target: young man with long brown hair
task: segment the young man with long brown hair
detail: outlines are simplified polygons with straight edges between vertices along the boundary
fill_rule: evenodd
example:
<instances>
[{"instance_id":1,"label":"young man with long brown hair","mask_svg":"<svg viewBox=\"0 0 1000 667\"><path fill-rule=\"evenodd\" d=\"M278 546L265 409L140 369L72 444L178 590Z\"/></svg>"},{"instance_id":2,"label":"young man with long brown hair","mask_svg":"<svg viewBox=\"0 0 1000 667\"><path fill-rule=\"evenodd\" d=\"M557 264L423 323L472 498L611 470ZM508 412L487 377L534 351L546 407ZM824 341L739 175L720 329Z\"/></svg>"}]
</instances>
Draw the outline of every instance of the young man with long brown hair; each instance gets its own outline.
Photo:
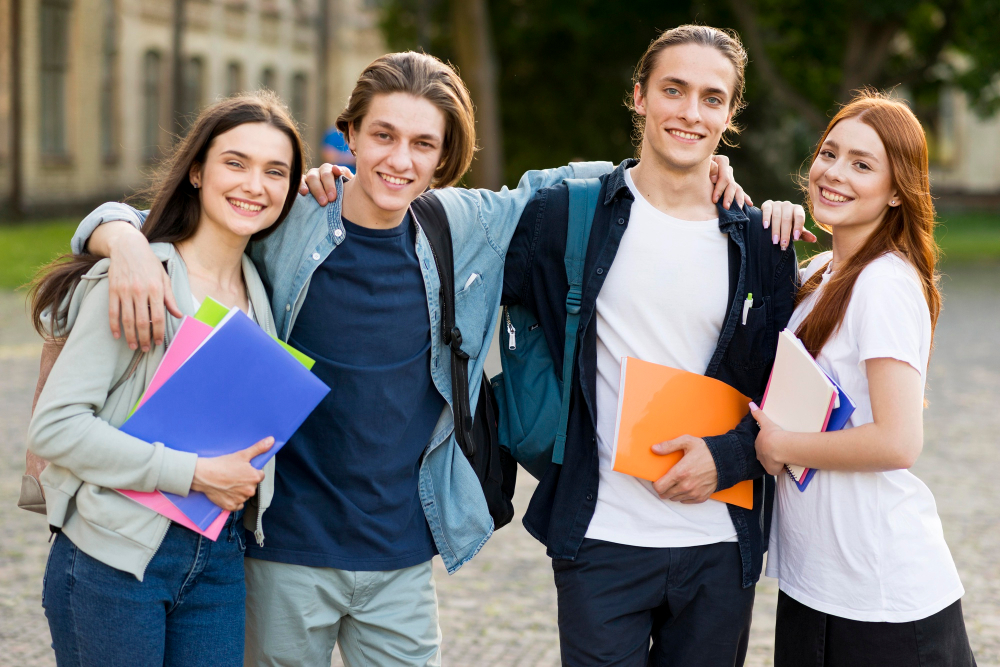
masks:
<instances>
[{"instance_id":1,"label":"young man with long brown hair","mask_svg":"<svg viewBox=\"0 0 1000 667\"><path fill-rule=\"evenodd\" d=\"M635 70L633 98L642 159L627 161L603 178L586 257L572 400L563 464L550 464L534 494L523 522L531 534L547 545L558 593L560 639L563 663L576 666L642 665L723 666L742 665L747 649L754 594L767 538L774 483L754 456L755 423L749 415L732 431L710 438L682 437L654 446L655 454L683 452L683 459L655 484L612 470L622 357L628 356L716 378L757 399L764 393L779 333L793 312L796 272L794 250L773 242L760 209L716 205L706 179L713 154L742 106L746 54L735 35L711 27L688 25L666 31L650 45ZM525 209L506 258L503 303L520 304L534 312L558 368L562 359L568 288L564 263L569 212L567 187L559 185L541 190ZM711 493L753 479L753 510L708 499Z\"/></svg>"}]
</instances>

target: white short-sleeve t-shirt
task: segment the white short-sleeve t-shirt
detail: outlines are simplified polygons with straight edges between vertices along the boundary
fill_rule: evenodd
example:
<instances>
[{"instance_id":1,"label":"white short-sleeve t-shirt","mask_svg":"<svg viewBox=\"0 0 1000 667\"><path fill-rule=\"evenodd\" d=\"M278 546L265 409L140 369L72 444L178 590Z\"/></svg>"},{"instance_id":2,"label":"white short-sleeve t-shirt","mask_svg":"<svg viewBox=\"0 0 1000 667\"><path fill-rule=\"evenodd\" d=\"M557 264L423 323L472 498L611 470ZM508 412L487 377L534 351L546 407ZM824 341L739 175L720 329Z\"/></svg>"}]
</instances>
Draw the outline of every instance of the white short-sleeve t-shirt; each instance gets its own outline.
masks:
<instances>
[{"instance_id":1,"label":"white short-sleeve t-shirt","mask_svg":"<svg viewBox=\"0 0 1000 667\"><path fill-rule=\"evenodd\" d=\"M867 622L905 622L923 619L949 606L965 593L945 539L933 496L925 484L908 470L868 473L819 470L806 490L801 492L786 474L778 476L766 574L779 579L779 589L806 606L838 617ZM931 340L930 313L914 267L896 254L887 254L868 264L857 279L842 325L831 337L815 360L858 405L845 429L874 422L865 367L867 359L894 358L913 366L925 380ZM821 286L797 307L788 326L794 332L806 317L832 274L824 273ZM829 264L830 252L816 257L802 273L803 281Z\"/></svg>"},{"instance_id":2,"label":"white short-sleeve t-shirt","mask_svg":"<svg viewBox=\"0 0 1000 667\"><path fill-rule=\"evenodd\" d=\"M642 196L626 170L626 181L634 198L628 226L596 302L596 387L597 415L596 434L599 456L599 486L595 510L585 537L621 544L644 547L686 547L738 540L727 506L716 499L693 505L660 499L650 482L612 470L621 360L627 356L696 373L704 373L716 348L729 303L728 235L721 232L717 220L683 221L659 211Z\"/></svg>"}]
</instances>

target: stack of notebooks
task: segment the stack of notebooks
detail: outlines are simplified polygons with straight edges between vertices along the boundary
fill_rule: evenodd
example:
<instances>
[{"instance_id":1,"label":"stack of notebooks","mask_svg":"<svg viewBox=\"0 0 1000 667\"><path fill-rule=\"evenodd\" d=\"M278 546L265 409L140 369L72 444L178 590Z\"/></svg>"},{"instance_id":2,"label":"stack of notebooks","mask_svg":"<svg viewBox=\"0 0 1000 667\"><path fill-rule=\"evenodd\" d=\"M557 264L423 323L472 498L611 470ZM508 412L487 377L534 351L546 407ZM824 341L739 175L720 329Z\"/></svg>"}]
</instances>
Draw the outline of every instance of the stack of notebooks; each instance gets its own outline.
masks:
<instances>
[{"instance_id":1,"label":"stack of notebooks","mask_svg":"<svg viewBox=\"0 0 1000 667\"><path fill-rule=\"evenodd\" d=\"M185 317L147 389L120 430L147 442L160 442L170 448L209 457L236 453L271 435L275 441L271 449L250 461L259 470L286 442L330 390L310 370L314 361L268 334L236 307L230 310L208 298L193 318ZM147 492L120 490L123 495L210 539L216 540L229 514L211 502L203 493L193 491L186 497L159 491Z\"/></svg>"},{"instance_id":2,"label":"stack of notebooks","mask_svg":"<svg viewBox=\"0 0 1000 667\"><path fill-rule=\"evenodd\" d=\"M787 329L780 333L775 361L762 404L762 411L785 431L817 433L840 430L845 426L855 409L855 404L843 390L816 362L799 339ZM789 464L784 467L801 492L805 490L817 470Z\"/></svg>"}]
</instances>

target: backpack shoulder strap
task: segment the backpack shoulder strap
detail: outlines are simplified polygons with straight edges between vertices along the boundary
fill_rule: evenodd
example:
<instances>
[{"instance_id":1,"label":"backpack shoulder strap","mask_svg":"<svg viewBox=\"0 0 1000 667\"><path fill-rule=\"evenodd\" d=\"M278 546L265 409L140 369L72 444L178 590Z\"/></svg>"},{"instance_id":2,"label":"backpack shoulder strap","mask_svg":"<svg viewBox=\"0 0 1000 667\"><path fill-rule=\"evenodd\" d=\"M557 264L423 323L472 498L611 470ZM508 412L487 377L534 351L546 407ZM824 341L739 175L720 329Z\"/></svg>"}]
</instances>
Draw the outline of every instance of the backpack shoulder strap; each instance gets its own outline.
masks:
<instances>
[{"instance_id":1,"label":"backpack shoulder strap","mask_svg":"<svg viewBox=\"0 0 1000 667\"><path fill-rule=\"evenodd\" d=\"M474 454L473 415L469 398L468 373L468 355L461 349L462 335L455 322L455 298L453 249L449 223L443 205L431 192L426 192L410 203L410 213L418 227L423 231L429 242L440 280L442 339L451 349L452 400L456 439L464 454L469 458Z\"/></svg>"},{"instance_id":2,"label":"backpack shoulder strap","mask_svg":"<svg viewBox=\"0 0 1000 667\"><path fill-rule=\"evenodd\" d=\"M566 322L562 379L562 396L559 426L554 444L552 462L562 465L564 454L575 358L578 339L583 277L586 254L589 243L590 233L602 184L600 180L596 179L565 179L569 196L568 222L565 264L569 289L566 300L567 317Z\"/></svg>"}]
</instances>

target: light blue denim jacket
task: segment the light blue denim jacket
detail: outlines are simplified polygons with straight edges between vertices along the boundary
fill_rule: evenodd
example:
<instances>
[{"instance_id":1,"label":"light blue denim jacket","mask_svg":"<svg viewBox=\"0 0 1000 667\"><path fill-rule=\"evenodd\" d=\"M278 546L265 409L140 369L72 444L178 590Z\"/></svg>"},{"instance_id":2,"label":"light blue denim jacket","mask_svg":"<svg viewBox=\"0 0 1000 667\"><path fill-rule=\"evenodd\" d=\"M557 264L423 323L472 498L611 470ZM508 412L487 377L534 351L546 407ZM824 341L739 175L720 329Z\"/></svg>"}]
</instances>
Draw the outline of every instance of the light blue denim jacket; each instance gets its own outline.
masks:
<instances>
[{"instance_id":1,"label":"light blue denim jacket","mask_svg":"<svg viewBox=\"0 0 1000 667\"><path fill-rule=\"evenodd\" d=\"M499 312L505 254L524 207L537 190L559 183L566 178L593 178L612 171L613 165L607 162L576 163L556 169L527 172L513 191L505 187L498 191L446 188L433 191L448 216L453 241L456 321L463 334L463 350L470 355L469 372L470 402L476 406L483 368ZM478 478L454 440L449 349L441 339L439 290L440 280L426 235L418 229L416 248L428 301L432 340L430 370L434 384L447 403L427 445L419 473L419 492L425 516L438 550L449 573L454 573L480 550L494 530ZM288 217L273 235L249 248L249 252L269 292L278 336L286 342L305 298L312 273L347 236L341 220L342 181L337 180L338 199L322 208L311 196L299 196ZM73 252L80 253L93 230L103 222L122 219L140 227L146 216L125 204L109 203L96 208L80 225L73 239Z\"/></svg>"}]
</instances>

